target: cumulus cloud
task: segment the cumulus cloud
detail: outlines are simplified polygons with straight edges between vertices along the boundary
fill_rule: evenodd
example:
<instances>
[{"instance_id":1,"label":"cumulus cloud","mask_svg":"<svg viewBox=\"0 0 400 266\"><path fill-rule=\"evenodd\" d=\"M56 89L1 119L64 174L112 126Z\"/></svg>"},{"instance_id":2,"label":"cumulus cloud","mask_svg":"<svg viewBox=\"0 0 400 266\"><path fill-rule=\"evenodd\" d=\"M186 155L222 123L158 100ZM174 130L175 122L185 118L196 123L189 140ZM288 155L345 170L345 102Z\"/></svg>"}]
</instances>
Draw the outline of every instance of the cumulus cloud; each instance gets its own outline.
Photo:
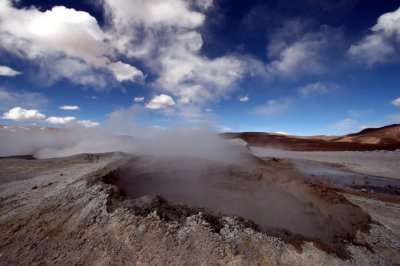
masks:
<instances>
[{"instance_id":1,"label":"cumulus cloud","mask_svg":"<svg viewBox=\"0 0 400 266\"><path fill-rule=\"evenodd\" d=\"M183 0L157 0L153 1L139 0L126 1L120 0L104 0L103 4L107 19L113 27L108 33L108 38L113 40L112 45L119 53L129 57L156 59L151 57L164 43L163 36L169 37L170 35L182 30L189 30L201 26L205 19L205 14L192 10L193 4L204 8L211 5L210 1L197 1L191 2Z\"/></svg>"},{"instance_id":2,"label":"cumulus cloud","mask_svg":"<svg viewBox=\"0 0 400 266\"><path fill-rule=\"evenodd\" d=\"M112 72L113 73L115 78L119 81L125 81L127 80L139 82L144 80L145 77L141 71L135 67L121 62L116 62L118 63L111 63L109 64L109 68Z\"/></svg>"},{"instance_id":3,"label":"cumulus cloud","mask_svg":"<svg viewBox=\"0 0 400 266\"><path fill-rule=\"evenodd\" d=\"M14 8L10 0L0 0L0 18L2 22L0 25L0 46L5 49L23 58L36 63L47 72L53 73L53 78L64 77L75 83L75 76L68 73L74 70L74 68L57 67L59 63L81 65L79 69L85 68L86 72L86 76L92 76L92 78L86 77L85 83L93 83L98 84L94 70L103 70L113 74L117 80L129 80L136 81L141 72L134 67L120 62L111 62L109 58L113 55L111 46L106 40L106 34L99 26L95 18L86 12L79 11L61 6L56 6L51 9L43 12L33 7L26 9Z\"/></svg>"},{"instance_id":4,"label":"cumulus cloud","mask_svg":"<svg viewBox=\"0 0 400 266\"><path fill-rule=\"evenodd\" d=\"M134 102L139 103L139 102L143 102L145 98L143 97L135 97L134 100Z\"/></svg>"},{"instance_id":5,"label":"cumulus cloud","mask_svg":"<svg viewBox=\"0 0 400 266\"><path fill-rule=\"evenodd\" d=\"M119 56L132 61L138 61L148 69L155 78L151 85L166 94L173 96L179 106L194 105L204 108L209 101L216 101L225 97L236 88L236 83L247 76L265 74L265 65L253 57L246 55L228 54L213 58L209 58L201 54L203 43L202 37L199 31L205 20L207 11L213 4L213 0L156 0L152 1L140 0L125 1L121 0L105 0L101 2L104 12L104 17L107 26L102 29L95 18L88 13L57 5L50 10L42 11L34 7L19 9L13 6L10 0L0 0L0 18L3 22L0 26L0 47L32 62L38 65L41 70L39 78L51 84L60 79L68 79L75 83L100 89L108 87L109 76L120 82L124 81L143 82L146 76L139 68L118 60Z\"/></svg>"},{"instance_id":6,"label":"cumulus cloud","mask_svg":"<svg viewBox=\"0 0 400 266\"><path fill-rule=\"evenodd\" d=\"M76 118L74 117L48 117L46 120L47 123L53 124L64 125L72 122L76 120Z\"/></svg>"},{"instance_id":7,"label":"cumulus cloud","mask_svg":"<svg viewBox=\"0 0 400 266\"><path fill-rule=\"evenodd\" d=\"M81 109L78 107L80 106L72 105L62 105L64 106L59 106L59 109L62 110L66 110L73 111Z\"/></svg>"},{"instance_id":8,"label":"cumulus cloud","mask_svg":"<svg viewBox=\"0 0 400 266\"><path fill-rule=\"evenodd\" d=\"M290 101L288 100L268 100L265 104L258 106L253 109L253 113L255 114L269 117L276 116L283 113L289 109L291 105Z\"/></svg>"},{"instance_id":9,"label":"cumulus cloud","mask_svg":"<svg viewBox=\"0 0 400 266\"><path fill-rule=\"evenodd\" d=\"M263 64L249 56L225 55L211 59L201 55L200 50L203 45L202 35L196 30L204 24L206 10L213 4L211 0L186 1L182 0L166 0L146 1L142 0L124 1L104 0L104 6L107 16L112 22L113 30L109 32L115 49L119 52L129 57L141 59L151 69L156 73L156 79L154 85L176 98L179 105L203 105L210 101L217 101L220 97L224 97L235 88L235 83L247 75L263 72Z\"/></svg>"},{"instance_id":10,"label":"cumulus cloud","mask_svg":"<svg viewBox=\"0 0 400 266\"><path fill-rule=\"evenodd\" d=\"M35 109L44 107L48 102L47 97L40 93L30 92L25 91L21 90L11 90L4 88L0 87L0 111L5 111L10 109L24 102L24 107L29 108Z\"/></svg>"},{"instance_id":11,"label":"cumulus cloud","mask_svg":"<svg viewBox=\"0 0 400 266\"><path fill-rule=\"evenodd\" d=\"M164 49L160 57L161 69L157 84L178 98L179 102L186 103L203 104L210 101L215 101L225 96L232 91L235 87L236 82L249 75L263 74L264 69L264 65L255 59L247 56L227 55L211 59L200 55L200 49L203 44L201 34L191 31L173 37L173 40L168 48Z\"/></svg>"},{"instance_id":12,"label":"cumulus cloud","mask_svg":"<svg viewBox=\"0 0 400 266\"><path fill-rule=\"evenodd\" d=\"M46 119L46 115L34 109L27 109L20 107L15 107L4 113L0 118L3 119L11 120L19 122L42 122L50 124L59 125L75 125L82 126L87 128L96 127L100 125L100 123L94 121L88 120L77 120L76 117L69 116L67 117L61 117L51 116Z\"/></svg>"},{"instance_id":13,"label":"cumulus cloud","mask_svg":"<svg viewBox=\"0 0 400 266\"><path fill-rule=\"evenodd\" d=\"M159 94L161 95L155 96L147 105L146 103L146 108L155 110L156 109L161 109L174 106L175 104L175 103L172 97L168 95L163 94Z\"/></svg>"},{"instance_id":14,"label":"cumulus cloud","mask_svg":"<svg viewBox=\"0 0 400 266\"><path fill-rule=\"evenodd\" d=\"M46 116L38 111L39 110L33 110L35 109L30 110L19 107L15 107L7 112L5 112L1 118L20 122L33 122L42 121Z\"/></svg>"},{"instance_id":15,"label":"cumulus cloud","mask_svg":"<svg viewBox=\"0 0 400 266\"><path fill-rule=\"evenodd\" d=\"M0 0L0 20L5 22L0 24L0 47L22 58L27 59L41 69L38 79L51 84L61 79L68 79L75 83L101 90L108 87L111 75L117 82L130 81L142 83L147 76L138 68L126 62L118 61L118 58L125 58L131 62L138 62L149 71L154 78L151 85L167 95L171 95L182 109L194 108L203 109L210 102L214 102L226 97L237 88L236 83L247 76L266 75L265 64L249 55L227 54L211 58L202 55L201 50L204 43L199 29L204 25L207 10L213 5L213 0L156 0L152 1L138 0L127 1L119 0L105 0L101 2L104 11L105 27L101 28L95 18L88 13L57 5L50 10L42 11L35 7L19 9L12 5L10 0Z\"/></svg>"},{"instance_id":16,"label":"cumulus cloud","mask_svg":"<svg viewBox=\"0 0 400 266\"><path fill-rule=\"evenodd\" d=\"M243 97L239 97L239 101L241 102L245 102L249 101L249 97L247 96L241 96Z\"/></svg>"},{"instance_id":17,"label":"cumulus cloud","mask_svg":"<svg viewBox=\"0 0 400 266\"><path fill-rule=\"evenodd\" d=\"M400 107L400 98L398 98L396 99L391 102L392 104L392 105Z\"/></svg>"},{"instance_id":18,"label":"cumulus cloud","mask_svg":"<svg viewBox=\"0 0 400 266\"><path fill-rule=\"evenodd\" d=\"M400 8L395 11L386 13L380 16L376 24L371 28L370 33L363 38L360 42L351 46L349 50L349 53L354 59L372 66L378 64L392 62L399 58L400 46Z\"/></svg>"},{"instance_id":19,"label":"cumulus cloud","mask_svg":"<svg viewBox=\"0 0 400 266\"><path fill-rule=\"evenodd\" d=\"M21 72L15 70L7 66L1 65L0 66L0 76L8 76L13 77L21 74Z\"/></svg>"}]
</instances>

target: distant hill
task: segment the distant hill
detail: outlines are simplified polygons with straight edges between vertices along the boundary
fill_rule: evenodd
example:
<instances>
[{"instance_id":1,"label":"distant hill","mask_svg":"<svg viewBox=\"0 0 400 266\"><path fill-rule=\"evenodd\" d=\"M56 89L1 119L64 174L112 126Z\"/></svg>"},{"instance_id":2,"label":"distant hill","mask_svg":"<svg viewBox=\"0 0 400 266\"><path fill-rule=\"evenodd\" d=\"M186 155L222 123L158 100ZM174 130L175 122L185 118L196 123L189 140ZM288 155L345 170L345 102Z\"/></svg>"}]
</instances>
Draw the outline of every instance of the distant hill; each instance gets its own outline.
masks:
<instances>
[{"instance_id":1,"label":"distant hill","mask_svg":"<svg viewBox=\"0 0 400 266\"><path fill-rule=\"evenodd\" d=\"M400 124L395 124L378 128L368 128L356 133L340 136L306 136L308 137L285 135L272 133L258 132L226 133L220 134L224 137L230 139L235 138L240 138L247 142L250 146L254 146L274 148L299 151L359 151L382 150L393 150L400 149Z\"/></svg>"}]
</instances>

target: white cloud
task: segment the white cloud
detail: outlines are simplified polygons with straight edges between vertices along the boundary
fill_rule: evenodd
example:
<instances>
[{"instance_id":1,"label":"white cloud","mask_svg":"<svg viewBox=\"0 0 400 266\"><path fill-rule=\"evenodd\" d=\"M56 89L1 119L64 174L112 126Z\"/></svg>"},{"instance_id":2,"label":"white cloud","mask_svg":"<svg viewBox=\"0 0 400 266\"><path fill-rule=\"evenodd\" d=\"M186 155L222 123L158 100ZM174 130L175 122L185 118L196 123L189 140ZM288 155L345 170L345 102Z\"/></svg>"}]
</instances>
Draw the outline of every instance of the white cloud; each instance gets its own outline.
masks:
<instances>
[{"instance_id":1,"label":"white cloud","mask_svg":"<svg viewBox=\"0 0 400 266\"><path fill-rule=\"evenodd\" d=\"M13 77L21 74L21 72L15 70L7 66L5 66L1 65L0 68L0 76L8 76Z\"/></svg>"},{"instance_id":2,"label":"white cloud","mask_svg":"<svg viewBox=\"0 0 400 266\"><path fill-rule=\"evenodd\" d=\"M46 120L47 123L53 124L57 124L64 125L75 121L77 119L74 117L48 117Z\"/></svg>"},{"instance_id":3,"label":"white cloud","mask_svg":"<svg viewBox=\"0 0 400 266\"><path fill-rule=\"evenodd\" d=\"M67 110L72 111L81 109L79 107L79 106L63 105L64 106L59 106L59 109L62 110Z\"/></svg>"},{"instance_id":4,"label":"white cloud","mask_svg":"<svg viewBox=\"0 0 400 266\"><path fill-rule=\"evenodd\" d=\"M119 61L118 58L127 58L131 61L140 62L155 78L152 87L175 98L178 106L195 105L203 110L209 101L217 101L228 96L233 90L237 89L236 83L247 76L266 75L265 65L251 56L232 54L209 58L201 54L203 43L202 37L199 31L205 20L205 13L213 4L213 0L155 0L151 1L141 0L107 0L101 1L104 12L105 27L101 29L95 18L88 13L60 6L42 12L38 8L19 9L11 5L11 0L0 0L0 20L5 22L0 25L0 47L35 63L41 70L38 79L52 83L60 79L68 79L77 84L90 85L100 90L108 87L111 75L118 81L143 82L146 76L142 71L132 65Z\"/></svg>"},{"instance_id":5,"label":"white cloud","mask_svg":"<svg viewBox=\"0 0 400 266\"><path fill-rule=\"evenodd\" d=\"M94 121L86 120L78 120L77 122L78 124L88 128L95 127L99 126L101 124L99 123Z\"/></svg>"},{"instance_id":6,"label":"white cloud","mask_svg":"<svg viewBox=\"0 0 400 266\"><path fill-rule=\"evenodd\" d=\"M239 101L241 102L245 102L249 101L249 97L247 96L241 96L243 97L239 97Z\"/></svg>"},{"instance_id":7,"label":"white cloud","mask_svg":"<svg viewBox=\"0 0 400 266\"><path fill-rule=\"evenodd\" d=\"M350 118L347 118L329 126L328 127L329 130L336 131L346 131L355 127L356 126L356 122L355 120Z\"/></svg>"},{"instance_id":8,"label":"white cloud","mask_svg":"<svg viewBox=\"0 0 400 266\"><path fill-rule=\"evenodd\" d=\"M8 111L4 113L1 119L5 119L20 122L46 122L50 124L56 124L61 125L72 124L70 125L77 124L86 127L95 127L101 125L97 122L88 120L78 120L74 117L71 116L67 117L59 117L51 116L46 119L46 115L42 114L38 110L32 109L30 110L19 107L15 107Z\"/></svg>"},{"instance_id":9,"label":"white cloud","mask_svg":"<svg viewBox=\"0 0 400 266\"><path fill-rule=\"evenodd\" d=\"M400 8L395 11L386 13L380 16L376 24L371 28L371 32L367 35L357 44L350 46L349 53L352 57L361 62L366 63L370 66L378 64L392 62L399 59L398 55L400 51L399 47L400 45Z\"/></svg>"},{"instance_id":10,"label":"white cloud","mask_svg":"<svg viewBox=\"0 0 400 266\"><path fill-rule=\"evenodd\" d=\"M297 89L298 93L303 97L307 98L307 97L320 95L325 94L328 92L328 87L326 84L319 82L314 82L316 83L311 83Z\"/></svg>"},{"instance_id":11,"label":"white cloud","mask_svg":"<svg viewBox=\"0 0 400 266\"><path fill-rule=\"evenodd\" d=\"M270 64L270 71L284 76L290 77L295 76L299 74L317 74L321 73L325 70L325 66L321 63L319 58L320 54L321 46L321 41L313 40L305 40L296 42L283 49L280 53L278 58Z\"/></svg>"},{"instance_id":12,"label":"white cloud","mask_svg":"<svg viewBox=\"0 0 400 266\"><path fill-rule=\"evenodd\" d=\"M265 104L258 106L253 109L253 113L259 115L267 116L269 117L276 116L286 111L290 108L291 104L289 100L280 100L282 101L276 100L270 100L265 103Z\"/></svg>"},{"instance_id":13,"label":"white cloud","mask_svg":"<svg viewBox=\"0 0 400 266\"><path fill-rule=\"evenodd\" d=\"M16 121L23 122L27 122L42 121L46 116L37 110L31 109L33 110L29 110L19 107L15 107L13 108L7 112L5 112L1 118Z\"/></svg>"},{"instance_id":14,"label":"white cloud","mask_svg":"<svg viewBox=\"0 0 400 266\"><path fill-rule=\"evenodd\" d=\"M151 1L143 0L134 0L130 1L120 0L105 0L104 2L108 14L111 14L114 23L119 28L133 24L143 24L154 27L158 27L169 26L187 28L194 28L203 24L205 18L204 14L190 10L190 5L189 1L179 0L155 0ZM199 1L199 4L204 7L209 6L208 1Z\"/></svg>"},{"instance_id":15,"label":"white cloud","mask_svg":"<svg viewBox=\"0 0 400 266\"><path fill-rule=\"evenodd\" d=\"M396 98L398 99L393 100L391 103L395 106L399 106L400 108L400 98Z\"/></svg>"},{"instance_id":16,"label":"white cloud","mask_svg":"<svg viewBox=\"0 0 400 266\"><path fill-rule=\"evenodd\" d=\"M175 103L171 96L163 94L159 94L161 95L155 96L147 105L146 103L146 108L151 109L162 109L168 107L174 106L175 104Z\"/></svg>"},{"instance_id":17,"label":"white cloud","mask_svg":"<svg viewBox=\"0 0 400 266\"><path fill-rule=\"evenodd\" d=\"M205 15L200 12L192 10L193 4L198 6L203 9L209 6L206 1L191 2L183 0L155 0L151 1L141 0L133 0L129 1L119 0L107 0L103 1L108 20L113 28L108 33L108 39L112 40L112 44L117 51L122 54L129 57L144 58L150 61L154 60L154 52L165 45L164 36L168 38L172 34L201 26L205 19Z\"/></svg>"},{"instance_id":18,"label":"white cloud","mask_svg":"<svg viewBox=\"0 0 400 266\"><path fill-rule=\"evenodd\" d=\"M145 98L143 97L135 97L134 100L134 102L139 103L139 102L143 102Z\"/></svg>"},{"instance_id":19,"label":"white cloud","mask_svg":"<svg viewBox=\"0 0 400 266\"><path fill-rule=\"evenodd\" d=\"M251 75L263 71L263 64L252 58L244 56L230 55L222 56L211 59L201 55L200 50L203 45L202 35L195 30L204 24L205 16L204 11L212 5L212 1L208 0L187 1L179 0L157 0L153 1L135 0L130 1L116 0L106 0L104 3L108 16L112 21L113 30L109 32L116 50L129 57L142 59L145 64L156 73L157 78L153 85L176 98L179 105L204 105L209 101L217 101L220 97L224 97L235 88L235 83L247 75Z\"/></svg>"},{"instance_id":20,"label":"white cloud","mask_svg":"<svg viewBox=\"0 0 400 266\"><path fill-rule=\"evenodd\" d=\"M391 60L391 58L395 50L393 46L386 40L384 36L378 35L371 35L367 36L360 42L356 45L352 45L349 50L350 55L352 55L355 59L366 63L370 66L374 65L378 63L383 63Z\"/></svg>"},{"instance_id":21,"label":"white cloud","mask_svg":"<svg viewBox=\"0 0 400 266\"><path fill-rule=\"evenodd\" d=\"M109 64L109 68L113 73L115 78L119 81L125 81L127 80L139 82L144 80L145 77L141 71L135 67L121 62L116 62L118 63L113 63Z\"/></svg>"},{"instance_id":22,"label":"white cloud","mask_svg":"<svg viewBox=\"0 0 400 266\"><path fill-rule=\"evenodd\" d=\"M178 98L179 102L199 104L203 104L209 101L215 101L231 92L235 87L236 82L248 75L252 75L263 71L263 65L256 60L245 56L242 57L230 55L210 59L199 54L201 48L203 44L201 35L193 30L176 36L171 36L169 47L164 49L160 55L159 60L161 67L160 75L157 81L157 85L161 87Z\"/></svg>"},{"instance_id":23,"label":"white cloud","mask_svg":"<svg viewBox=\"0 0 400 266\"><path fill-rule=\"evenodd\" d=\"M75 76L70 74L76 70L73 68L57 67L59 63L74 62L76 66L78 62L81 64L80 68L84 68L92 71L86 71L85 83L89 83L99 84L94 71L101 70L107 71L115 76L117 80L123 80L127 79L135 81L136 76L140 71L121 62L111 62L109 58L113 58L113 51L111 45L106 40L106 34L99 26L95 18L86 12L79 11L61 6L56 6L51 9L43 12L33 7L26 9L18 9L13 7L10 0L1 0L0 5L0 18L2 22L0 25L0 46L9 51L23 58L36 63L46 72L53 73L52 78L65 77L76 83ZM87 72L91 72L90 79ZM66 59L74 61L61 61ZM82 66L83 63L86 67Z\"/></svg>"},{"instance_id":24,"label":"white cloud","mask_svg":"<svg viewBox=\"0 0 400 266\"><path fill-rule=\"evenodd\" d=\"M269 72L280 77L293 79L305 75L317 75L328 71L328 66L334 62L336 58L328 58L330 54L333 54L331 50L338 49L342 46L343 40L341 29L335 29L325 25L317 28L302 21L294 19L286 22L282 28L272 35L271 40L267 47L268 56L272 60L267 66Z\"/></svg>"},{"instance_id":25,"label":"white cloud","mask_svg":"<svg viewBox=\"0 0 400 266\"><path fill-rule=\"evenodd\" d=\"M24 107L29 108L35 109L44 107L48 102L47 97L40 93L30 92L24 91L10 90L0 87L0 111L5 111L10 109L24 102Z\"/></svg>"}]
</instances>

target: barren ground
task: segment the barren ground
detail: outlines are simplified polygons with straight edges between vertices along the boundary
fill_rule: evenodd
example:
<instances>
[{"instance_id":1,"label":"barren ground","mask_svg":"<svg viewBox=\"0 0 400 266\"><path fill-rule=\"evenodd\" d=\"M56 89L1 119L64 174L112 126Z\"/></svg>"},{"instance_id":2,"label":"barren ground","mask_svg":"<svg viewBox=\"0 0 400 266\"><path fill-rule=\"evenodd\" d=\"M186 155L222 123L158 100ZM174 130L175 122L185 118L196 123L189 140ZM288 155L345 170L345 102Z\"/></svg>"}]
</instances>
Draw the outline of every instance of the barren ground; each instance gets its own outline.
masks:
<instances>
[{"instance_id":1,"label":"barren ground","mask_svg":"<svg viewBox=\"0 0 400 266\"><path fill-rule=\"evenodd\" d=\"M86 154L54 159L32 160L28 158L0 158L0 265L130 265L134 264L145 265L221 265L396 265L400 260L400 200L394 179L383 178L379 182L374 179L360 181L357 175L347 177L355 180L354 184L334 179L337 175L325 169L344 171L342 166L306 160L266 158L240 165L181 159L179 166L171 168L170 159L135 157L120 153ZM301 168L324 169L316 173L299 170L299 164ZM194 173L208 182L196 183L193 178ZM129 183L129 179L123 179L128 174L138 182ZM238 209L234 199L245 204ZM196 187L197 191L178 186ZM208 196L202 197L200 191L206 191ZM141 190L136 188L141 180ZM161 183L157 176L165 178ZM188 180L177 176L192 178ZM376 191L371 191L372 184Z\"/></svg>"}]
</instances>

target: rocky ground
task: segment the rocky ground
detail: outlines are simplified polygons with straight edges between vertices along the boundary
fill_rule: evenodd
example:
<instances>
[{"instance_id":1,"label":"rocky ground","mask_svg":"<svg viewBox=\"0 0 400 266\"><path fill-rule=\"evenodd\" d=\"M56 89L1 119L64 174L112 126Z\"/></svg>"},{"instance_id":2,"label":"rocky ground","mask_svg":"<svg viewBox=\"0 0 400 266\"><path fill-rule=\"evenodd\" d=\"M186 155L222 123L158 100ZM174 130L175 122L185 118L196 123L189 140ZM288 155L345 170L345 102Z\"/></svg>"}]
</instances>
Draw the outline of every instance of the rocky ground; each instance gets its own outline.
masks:
<instances>
[{"instance_id":1,"label":"rocky ground","mask_svg":"<svg viewBox=\"0 0 400 266\"><path fill-rule=\"evenodd\" d=\"M313 191L321 201L329 202L329 209L344 206L368 217L368 228L360 227L350 239L341 239L344 252L327 248L316 239L312 239L288 232L271 229L262 231L250 221L234 216L229 216L200 208L174 204L159 197L145 196L137 199L129 198L107 179L118 169L132 162L132 157L121 153L85 154L64 158L33 160L29 158L0 158L0 265L7 265L157 265L356 265L396 265L400 260L400 202L398 196L392 194L390 200L372 197L370 192L357 193L344 189L331 190L308 179L306 174L298 172L291 161L272 159L264 159L265 174L257 182L271 179L276 180L294 175Z\"/></svg>"},{"instance_id":2,"label":"rocky ground","mask_svg":"<svg viewBox=\"0 0 400 266\"><path fill-rule=\"evenodd\" d=\"M375 151L327 151L323 152L319 151L311 152L304 152L255 147L251 147L251 151L255 156L262 157L270 157L314 161L325 163L336 164L340 167L353 172L397 179L400 179L400 150L390 151L379 150Z\"/></svg>"}]
</instances>

